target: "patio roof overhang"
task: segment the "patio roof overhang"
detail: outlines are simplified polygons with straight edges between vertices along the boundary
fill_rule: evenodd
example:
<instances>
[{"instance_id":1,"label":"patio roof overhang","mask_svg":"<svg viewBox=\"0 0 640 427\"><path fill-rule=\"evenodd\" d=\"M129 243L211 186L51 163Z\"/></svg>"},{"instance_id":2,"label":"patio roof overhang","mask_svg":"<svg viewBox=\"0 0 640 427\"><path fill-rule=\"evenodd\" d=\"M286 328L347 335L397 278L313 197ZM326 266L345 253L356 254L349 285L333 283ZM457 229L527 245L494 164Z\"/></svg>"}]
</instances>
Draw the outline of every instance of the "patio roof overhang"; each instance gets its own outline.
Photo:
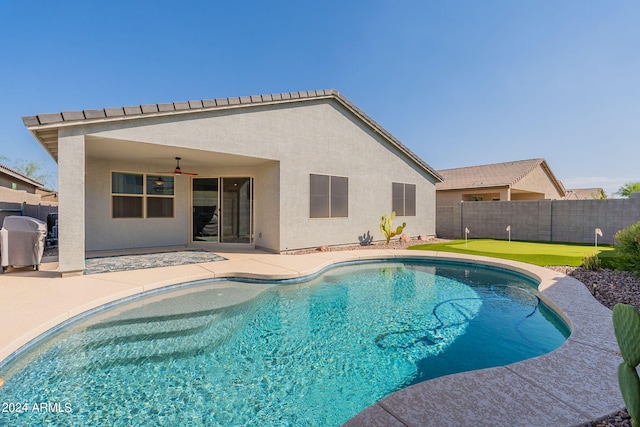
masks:
<instances>
[{"instance_id":1,"label":"patio roof overhang","mask_svg":"<svg viewBox=\"0 0 640 427\"><path fill-rule=\"evenodd\" d=\"M159 172L171 172L175 166L175 157L181 157L181 165L183 170L192 170L202 173L220 167L255 166L276 160L264 158L254 157L180 147L105 138L88 136L86 142L86 158L91 159L122 161L123 159L130 163L135 163L139 165L152 165Z\"/></svg>"}]
</instances>

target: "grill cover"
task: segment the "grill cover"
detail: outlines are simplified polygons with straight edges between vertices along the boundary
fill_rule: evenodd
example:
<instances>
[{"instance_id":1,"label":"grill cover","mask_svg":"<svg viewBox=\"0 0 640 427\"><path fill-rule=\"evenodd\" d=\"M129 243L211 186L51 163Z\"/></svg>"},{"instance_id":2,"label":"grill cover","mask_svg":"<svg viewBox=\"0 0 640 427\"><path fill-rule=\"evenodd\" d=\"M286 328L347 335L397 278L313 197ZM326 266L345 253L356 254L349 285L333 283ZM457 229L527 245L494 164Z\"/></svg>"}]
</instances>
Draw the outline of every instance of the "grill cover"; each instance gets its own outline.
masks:
<instances>
[{"instance_id":1,"label":"grill cover","mask_svg":"<svg viewBox=\"0 0 640 427\"><path fill-rule=\"evenodd\" d=\"M34 218L22 216L7 216L4 220L2 229L0 231L0 250L1 264L3 271L8 266L33 266L38 269L44 251L45 239L47 231L47 227L46 223Z\"/></svg>"}]
</instances>

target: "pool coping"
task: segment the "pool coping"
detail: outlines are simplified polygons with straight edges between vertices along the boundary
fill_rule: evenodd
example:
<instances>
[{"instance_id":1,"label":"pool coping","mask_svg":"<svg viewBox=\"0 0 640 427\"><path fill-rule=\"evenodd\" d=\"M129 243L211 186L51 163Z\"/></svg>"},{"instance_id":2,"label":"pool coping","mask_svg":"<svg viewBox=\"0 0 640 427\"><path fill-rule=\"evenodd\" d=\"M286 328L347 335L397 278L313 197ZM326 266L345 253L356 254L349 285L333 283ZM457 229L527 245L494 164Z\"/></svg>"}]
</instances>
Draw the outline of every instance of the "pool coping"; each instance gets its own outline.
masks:
<instances>
[{"instance_id":1,"label":"pool coping","mask_svg":"<svg viewBox=\"0 0 640 427\"><path fill-rule=\"evenodd\" d=\"M0 336L0 362L15 355L18 350L43 333L77 315L123 298L181 283L218 278L246 278L276 280L305 277L342 262L377 259L420 258L478 263L511 270L533 277L540 281L539 289L542 299L563 318L572 331L570 336L560 348L548 354L509 365L451 375L420 383L396 392L367 408L345 423L347 427L370 426L491 425L527 426L532 425L563 426L578 425L618 411L624 407L617 380L617 367L621 360L613 330L610 310L600 304L578 280L549 269L508 260L431 251L373 249L314 253L303 255L281 255L256 252L238 253L218 253L228 260L214 262L61 278L50 271L0 275L0 311L0 323L3 327Z\"/></svg>"}]
</instances>

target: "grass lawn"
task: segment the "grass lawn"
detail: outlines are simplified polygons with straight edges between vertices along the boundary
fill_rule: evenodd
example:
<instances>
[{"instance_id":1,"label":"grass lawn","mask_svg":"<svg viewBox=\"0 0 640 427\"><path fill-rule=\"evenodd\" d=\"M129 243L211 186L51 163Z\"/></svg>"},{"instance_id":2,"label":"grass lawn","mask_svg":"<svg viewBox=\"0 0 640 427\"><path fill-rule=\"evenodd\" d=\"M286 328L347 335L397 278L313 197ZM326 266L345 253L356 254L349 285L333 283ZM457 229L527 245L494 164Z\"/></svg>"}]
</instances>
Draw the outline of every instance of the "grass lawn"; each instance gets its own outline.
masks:
<instances>
[{"instance_id":1,"label":"grass lawn","mask_svg":"<svg viewBox=\"0 0 640 427\"><path fill-rule=\"evenodd\" d=\"M464 240L457 240L445 243L438 243L413 246L408 249L461 253L494 257L525 262L541 266L553 265L566 266L580 266L584 258L596 254L594 245L552 243L529 242L486 239L471 239L466 245ZM609 267L614 253L614 248L607 245L603 246L599 245L597 251L604 267Z\"/></svg>"}]
</instances>

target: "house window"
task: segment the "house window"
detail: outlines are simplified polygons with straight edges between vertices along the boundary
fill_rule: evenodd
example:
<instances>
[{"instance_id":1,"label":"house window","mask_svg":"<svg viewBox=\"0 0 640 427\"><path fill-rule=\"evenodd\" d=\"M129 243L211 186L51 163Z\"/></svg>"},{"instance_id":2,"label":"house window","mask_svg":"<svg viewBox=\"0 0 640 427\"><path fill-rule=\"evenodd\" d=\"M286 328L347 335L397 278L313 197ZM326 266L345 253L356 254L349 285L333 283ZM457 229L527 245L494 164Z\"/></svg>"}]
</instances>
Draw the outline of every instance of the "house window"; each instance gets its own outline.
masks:
<instances>
[{"instance_id":1,"label":"house window","mask_svg":"<svg viewBox=\"0 0 640 427\"><path fill-rule=\"evenodd\" d=\"M310 174L310 218L348 217L348 178L324 175Z\"/></svg>"},{"instance_id":2,"label":"house window","mask_svg":"<svg viewBox=\"0 0 640 427\"><path fill-rule=\"evenodd\" d=\"M392 183L392 209L396 214L398 216L416 216L416 184Z\"/></svg>"},{"instance_id":3,"label":"house window","mask_svg":"<svg viewBox=\"0 0 640 427\"><path fill-rule=\"evenodd\" d=\"M174 216L174 177L128 173L112 172L112 218L169 218Z\"/></svg>"},{"instance_id":4,"label":"house window","mask_svg":"<svg viewBox=\"0 0 640 427\"><path fill-rule=\"evenodd\" d=\"M174 208L174 176L169 176L146 175L146 192L147 218L170 218L174 216L173 210Z\"/></svg>"}]
</instances>

